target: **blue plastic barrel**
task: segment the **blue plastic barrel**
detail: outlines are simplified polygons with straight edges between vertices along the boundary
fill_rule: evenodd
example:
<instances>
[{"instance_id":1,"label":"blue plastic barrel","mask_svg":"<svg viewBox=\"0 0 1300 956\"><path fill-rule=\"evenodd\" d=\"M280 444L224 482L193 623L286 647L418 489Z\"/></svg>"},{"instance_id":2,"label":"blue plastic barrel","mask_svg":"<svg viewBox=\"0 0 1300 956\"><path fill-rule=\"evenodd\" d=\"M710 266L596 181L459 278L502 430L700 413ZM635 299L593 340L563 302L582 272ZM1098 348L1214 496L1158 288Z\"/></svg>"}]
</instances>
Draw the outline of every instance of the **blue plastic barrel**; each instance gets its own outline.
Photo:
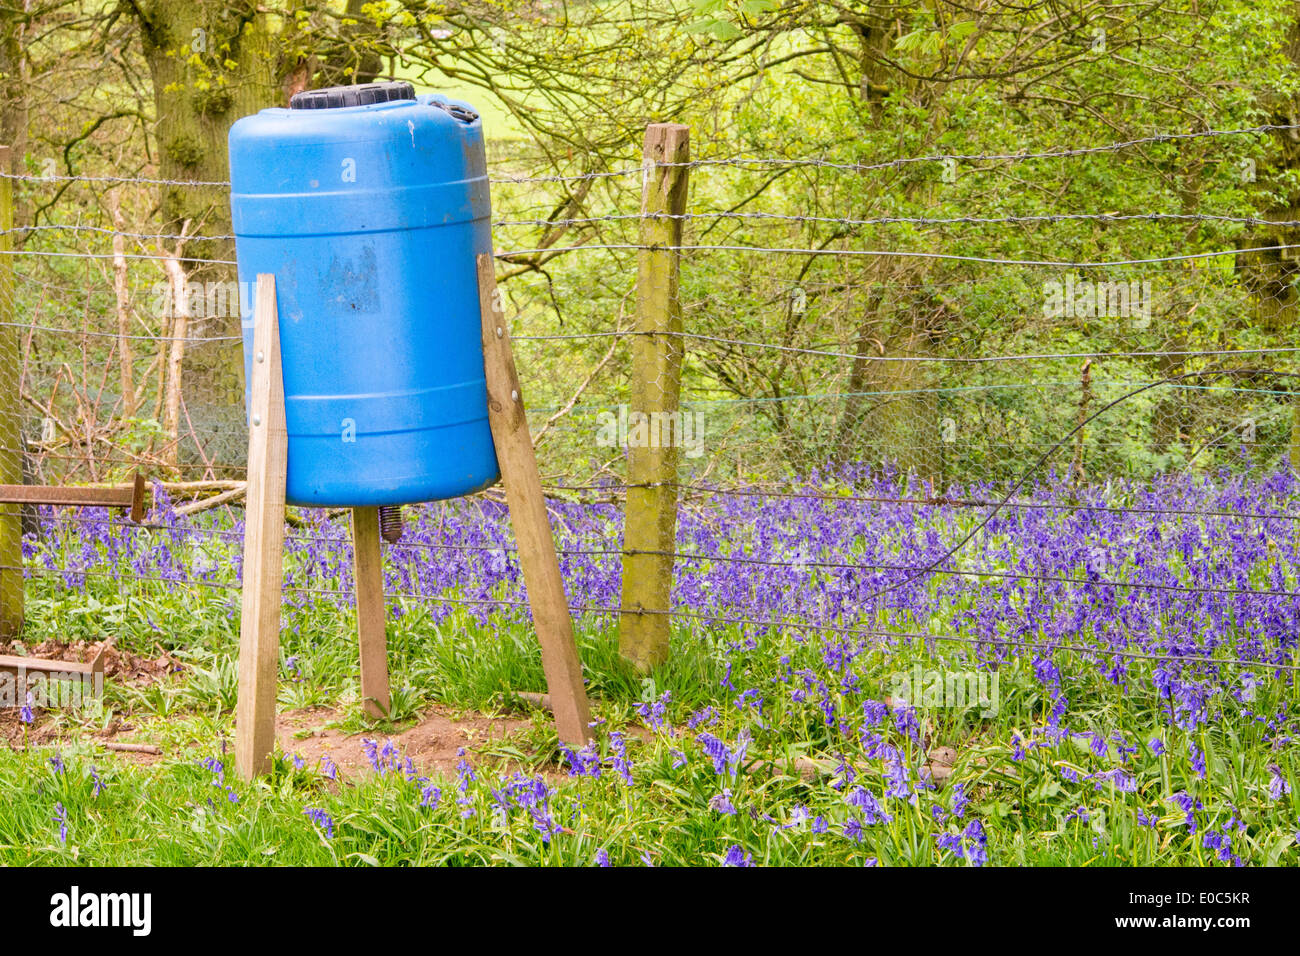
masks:
<instances>
[{"instance_id":1,"label":"blue plastic barrel","mask_svg":"<svg viewBox=\"0 0 1300 956\"><path fill-rule=\"evenodd\" d=\"M417 97L407 83L380 83L298 93L288 109L268 109L235 122L229 136L232 219L236 239L246 381L251 383L254 287L258 273L275 274L288 436L287 501L317 507L390 505L455 497L486 487L499 477L488 423L475 255L491 251L489 191L481 121L470 106L435 95Z\"/></svg>"}]
</instances>

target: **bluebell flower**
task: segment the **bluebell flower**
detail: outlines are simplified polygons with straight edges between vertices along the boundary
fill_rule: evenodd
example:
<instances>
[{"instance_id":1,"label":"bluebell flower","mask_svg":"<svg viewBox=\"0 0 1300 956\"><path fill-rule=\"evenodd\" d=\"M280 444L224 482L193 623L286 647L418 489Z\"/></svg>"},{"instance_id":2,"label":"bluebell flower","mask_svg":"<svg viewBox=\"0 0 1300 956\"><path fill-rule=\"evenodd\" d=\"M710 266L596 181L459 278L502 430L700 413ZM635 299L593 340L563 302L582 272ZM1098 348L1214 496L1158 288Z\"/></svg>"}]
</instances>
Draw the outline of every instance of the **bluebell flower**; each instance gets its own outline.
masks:
<instances>
[{"instance_id":1,"label":"bluebell flower","mask_svg":"<svg viewBox=\"0 0 1300 956\"><path fill-rule=\"evenodd\" d=\"M1017 762L1022 761L1026 758L1026 753L1022 743L1021 737L1016 733L1012 739L1012 750L1011 759Z\"/></svg>"},{"instance_id":2,"label":"bluebell flower","mask_svg":"<svg viewBox=\"0 0 1300 956\"><path fill-rule=\"evenodd\" d=\"M863 818L867 825L873 825L879 822L888 822L892 820L891 815L887 813L881 804L871 792L860 787L854 789L845 800L848 804L857 808L862 812Z\"/></svg>"},{"instance_id":3,"label":"bluebell flower","mask_svg":"<svg viewBox=\"0 0 1300 956\"><path fill-rule=\"evenodd\" d=\"M309 807L304 809L303 813L321 829L326 839L332 839L334 835L334 826L332 818L324 809Z\"/></svg>"},{"instance_id":4,"label":"bluebell flower","mask_svg":"<svg viewBox=\"0 0 1300 956\"><path fill-rule=\"evenodd\" d=\"M633 783L632 763L627 754L625 734L618 731L611 731L610 736L611 757L609 763L612 769L628 784Z\"/></svg>"},{"instance_id":5,"label":"bluebell flower","mask_svg":"<svg viewBox=\"0 0 1300 956\"><path fill-rule=\"evenodd\" d=\"M1271 775L1269 786L1269 798L1275 802L1291 792L1291 785L1283 775L1281 768L1276 764L1270 764L1268 768Z\"/></svg>"},{"instance_id":6,"label":"bluebell flower","mask_svg":"<svg viewBox=\"0 0 1300 956\"><path fill-rule=\"evenodd\" d=\"M712 725L718 718L717 711L713 706L709 705L694 713L688 720L688 726L690 730L695 730L702 726L706 727Z\"/></svg>"},{"instance_id":7,"label":"bluebell flower","mask_svg":"<svg viewBox=\"0 0 1300 956\"><path fill-rule=\"evenodd\" d=\"M724 858L722 865L725 867L734 867L745 868L754 866L751 855L744 852L742 848L739 844L733 844L728 850Z\"/></svg>"},{"instance_id":8,"label":"bluebell flower","mask_svg":"<svg viewBox=\"0 0 1300 956\"><path fill-rule=\"evenodd\" d=\"M964 783L956 783L953 790L952 815L957 818L964 818L969 801Z\"/></svg>"},{"instance_id":9,"label":"bluebell flower","mask_svg":"<svg viewBox=\"0 0 1300 956\"><path fill-rule=\"evenodd\" d=\"M601 773L601 759L594 742L590 741L580 750L576 752L561 742L560 747L562 760L569 765L569 776L586 776L599 777Z\"/></svg>"},{"instance_id":10,"label":"bluebell flower","mask_svg":"<svg viewBox=\"0 0 1300 956\"><path fill-rule=\"evenodd\" d=\"M720 682L721 687L734 693L735 688L731 681L733 664L729 661L726 666L725 672Z\"/></svg>"},{"instance_id":11,"label":"bluebell flower","mask_svg":"<svg viewBox=\"0 0 1300 956\"><path fill-rule=\"evenodd\" d=\"M712 797L709 801L708 805L710 809L725 815L734 815L737 811L731 800L732 791L729 789L724 788L723 792Z\"/></svg>"},{"instance_id":12,"label":"bluebell flower","mask_svg":"<svg viewBox=\"0 0 1300 956\"><path fill-rule=\"evenodd\" d=\"M363 738L361 741L361 748L374 770L382 773L379 752L378 742L369 738Z\"/></svg>"},{"instance_id":13,"label":"bluebell flower","mask_svg":"<svg viewBox=\"0 0 1300 956\"><path fill-rule=\"evenodd\" d=\"M904 764L901 753L896 748L890 748L890 753L887 758L885 772L890 787L885 792L886 797L915 800L910 784L910 776L907 768Z\"/></svg>"},{"instance_id":14,"label":"bluebell flower","mask_svg":"<svg viewBox=\"0 0 1300 956\"><path fill-rule=\"evenodd\" d=\"M1089 777L1094 781L1095 790L1101 790L1107 782L1113 784L1118 791L1126 793L1136 792L1137 787L1136 778L1117 768L1111 770L1098 772Z\"/></svg>"},{"instance_id":15,"label":"bluebell flower","mask_svg":"<svg viewBox=\"0 0 1300 956\"><path fill-rule=\"evenodd\" d=\"M666 691L658 698L652 702L637 704L636 708L643 721L651 728L656 730L661 729L665 726L665 721L667 706L671 699L671 691Z\"/></svg>"}]
</instances>

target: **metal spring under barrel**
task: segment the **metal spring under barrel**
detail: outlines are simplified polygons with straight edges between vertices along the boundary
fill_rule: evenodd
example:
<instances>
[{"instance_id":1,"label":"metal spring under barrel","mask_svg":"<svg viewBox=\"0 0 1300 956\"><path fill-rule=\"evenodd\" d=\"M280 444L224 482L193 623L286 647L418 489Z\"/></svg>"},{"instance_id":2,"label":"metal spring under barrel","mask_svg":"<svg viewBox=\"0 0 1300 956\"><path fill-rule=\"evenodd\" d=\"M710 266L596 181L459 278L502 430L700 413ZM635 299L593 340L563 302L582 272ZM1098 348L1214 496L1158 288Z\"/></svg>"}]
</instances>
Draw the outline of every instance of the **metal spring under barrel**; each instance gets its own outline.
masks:
<instances>
[{"instance_id":1,"label":"metal spring under barrel","mask_svg":"<svg viewBox=\"0 0 1300 956\"><path fill-rule=\"evenodd\" d=\"M403 531L401 512L400 506L379 506L378 511L381 537L391 544L397 543L401 538Z\"/></svg>"}]
</instances>

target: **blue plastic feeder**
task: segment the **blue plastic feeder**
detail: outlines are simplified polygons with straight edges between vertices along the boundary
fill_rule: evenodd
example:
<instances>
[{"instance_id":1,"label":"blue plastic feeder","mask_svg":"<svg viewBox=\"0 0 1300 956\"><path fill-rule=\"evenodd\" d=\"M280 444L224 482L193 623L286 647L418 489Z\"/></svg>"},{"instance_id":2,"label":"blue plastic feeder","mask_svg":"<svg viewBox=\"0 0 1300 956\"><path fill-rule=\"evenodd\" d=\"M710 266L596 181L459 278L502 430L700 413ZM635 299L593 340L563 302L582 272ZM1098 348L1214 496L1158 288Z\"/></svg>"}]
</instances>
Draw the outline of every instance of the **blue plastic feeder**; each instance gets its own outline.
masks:
<instances>
[{"instance_id":1,"label":"blue plastic feeder","mask_svg":"<svg viewBox=\"0 0 1300 956\"><path fill-rule=\"evenodd\" d=\"M378 83L299 93L287 109L269 109L237 121L229 135L232 213L240 283L246 382L251 382L254 287L258 273L275 274L289 448L286 501L297 505L363 507L442 499L474 492L498 480L498 467L488 422L475 256L491 252L489 191L481 121L471 106L436 95L416 97L409 83Z\"/></svg>"}]
</instances>

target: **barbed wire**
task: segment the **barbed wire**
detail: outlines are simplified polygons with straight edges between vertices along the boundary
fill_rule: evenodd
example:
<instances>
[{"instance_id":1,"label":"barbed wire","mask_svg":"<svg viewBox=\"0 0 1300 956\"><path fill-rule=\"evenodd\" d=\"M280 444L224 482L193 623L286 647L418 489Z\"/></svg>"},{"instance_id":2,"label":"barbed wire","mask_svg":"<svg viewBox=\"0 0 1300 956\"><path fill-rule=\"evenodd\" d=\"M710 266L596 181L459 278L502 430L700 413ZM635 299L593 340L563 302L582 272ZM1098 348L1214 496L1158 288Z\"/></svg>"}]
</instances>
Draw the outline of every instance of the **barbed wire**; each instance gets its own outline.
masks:
<instances>
[{"instance_id":1,"label":"barbed wire","mask_svg":"<svg viewBox=\"0 0 1300 956\"><path fill-rule=\"evenodd\" d=\"M988 356L958 356L878 355L793 346L684 331L657 331L619 330L548 334L511 334L512 342L536 342L612 338L653 337L677 337L696 341L820 357L847 359L859 362L888 363L988 364L1037 360L1191 357L1215 357L1241 355L1287 354L1300 352L1300 346L1271 346L1231 349L1184 349L1103 351L1056 353L1030 353ZM167 341L176 338L163 335L132 334L26 323L0 321L0 326L34 330L57 334L149 341ZM242 335L185 336L184 341L197 342L242 341ZM1028 387L1042 387L1043 383L1023 383ZM832 394L838 395L877 394L872 392ZM943 388L925 388L924 392L943 391ZM830 397L832 393L821 393L813 397Z\"/></svg>"},{"instance_id":2,"label":"barbed wire","mask_svg":"<svg viewBox=\"0 0 1300 956\"><path fill-rule=\"evenodd\" d=\"M879 355L792 346L712 335L687 331L661 330L652 331L620 330L549 334L511 334L512 341L543 341L645 336L687 339L750 348L766 349L781 352L868 362L983 364L1018 361L1092 358L1097 359L1115 358L1200 357L1242 355L1281 354L1300 352L1300 347L1285 346L1232 349L1133 350L1101 352L1035 353L987 356L899 356Z\"/></svg>"},{"instance_id":3,"label":"barbed wire","mask_svg":"<svg viewBox=\"0 0 1300 956\"><path fill-rule=\"evenodd\" d=\"M797 224L803 223L848 226L897 225L937 226L968 225L1001 225L1073 222L1117 223L1138 221L1149 222L1208 222L1224 224L1284 228L1300 228L1300 220L1275 220L1254 216L1193 213L1057 213L1030 215L929 217L907 216L890 216L859 218L789 214L761 211L748 212L720 210L679 214L663 213L614 213L598 216L552 219L548 218L494 219L492 226L505 228L522 226L551 228L649 220L671 220L687 222L697 220L770 221ZM211 242L216 241L235 241L238 237L233 234L204 235L159 232L145 233L78 224L18 225L8 230L0 230L0 235L35 234L72 232L149 241Z\"/></svg>"},{"instance_id":4,"label":"barbed wire","mask_svg":"<svg viewBox=\"0 0 1300 956\"><path fill-rule=\"evenodd\" d=\"M524 226L573 226L612 222L655 220L673 221L716 220L767 221L853 226L882 225L918 225L925 226L970 225L996 225L1071 222L1117 223L1135 221L1162 222L1208 222L1288 228L1300 227L1300 220L1271 220L1253 216L1186 213L1064 213L1034 215L931 217L888 216L869 218L850 218L787 214L768 212L710 211L680 214L662 213L639 214L634 213L562 219L519 219L494 221L493 225L501 227Z\"/></svg>"},{"instance_id":5,"label":"barbed wire","mask_svg":"<svg viewBox=\"0 0 1300 956\"><path fill-rule=\"evenodd\" d=\"M98 338L123 339L134 341L164 342L169 341L183 341L197 343L222 342L233 342L242 341L242 336L232 335L210 336L191 335L177 336L130 333L126 334L115 332L47 326L43 324L0 321L0 329L5 327L67 335L71 337L86 336ZM206 317L197 321L207 321ZM196 321L192 316L190 321Z\"/></svg>"},{"instance_id":6,"label":"barbed wire","mask_svg":"<svg viewBox=\"0 0 1300 956\"><path fill-rule=\"evenodd\" d=\"M765 157L704 158L679 162L656 162L654 167L701 168L820 168L851 172L861 172L889 169L915 164L954 162L962 163L1017 162L1073 158L1121 151L1139 146L1219 137L1257 135L1299 130L1300 124L1264 124L1260 126L1170 133L1158 133L1100 145L1033 152L1023 151L1012 153L942 153L911 157L901 157L870 163L833 161L815 157L790 159ZM196 181L140 177L11 173L0 173L0 178L33 183L81 182L103 184L125 184L207 188L232 186L229 180ZM644 175L645 165L637 165L614 170L589 172L580 174L489 178L491 184L559 183L627 176Z\"/></svg>"},{"instance_id":7,"label":"barbed wire","mask_svg":"<svg viewBox=\"0 0 1300 956\"><path fill-rule=\"evenodd\" d=\"M650 245L638 243L590 243L565 246L554 246L494 252L496 258L505 259L546 254L549 258L562 253L586 251L713 252L738 252L817 257L890 258L964 262L980 264L1064 268L1105 268L1190 261L1227 256L1237 256L1255 253L1275 253L1300 247L1300 243L1280 244L1247 248L1239 248L1136 259L1086 260L1081 261L1001 258L912 250L879 250L775 247L729 244Z\"/></svg>"},{"instance_id":8,"label":"barbed wire","mask_svg":"<svg viewBox=\"0 0 1300 956\"><path fill-rule=\"evenodd\" d=\"M1274 253L1300 248L1300 242L1136 259L1096 260L1055 260L1000 258L914 250L884 250L772 247L731 244L648 245L637 243L586 243L566 246L553 246L493 252L496 259L505 260L526 256L546 255L550 258L563 253L606 251L692 252L728 252L819 257L888 258L966 262L979 264L1063 268L1100 268L1180 262L1257 253ZM153 261L173 259L180 262L238 266L237 260L172 255L160 253L122 253L59 252L44 250L0 250L0 254L43 258L118 259Z\"/></svg>"},{"instance_id":9,"label":"barbed wire","mask_svg":"<svg viewBox=\"0 0 1300 956\"><path fill-rule=\"evenodd\" d=\"M0 178L19 182L44 183L81 182L87 183L121 185L152 185L205 188L230 186L230 180L174 180L155 178L72 174L74 175L13 173L0 172Z\"/></svg>"},{"instance_id":10,"label":"barbed wire","mask_svg":"<svg viewBox=\"0 0 1300 956\"><path fill-rule=\"evenodd\" d=\"M69 232L110 236L152 241L163 240L190 242L219 241L232 241L236 239L235 235L215 235L160 233L143 233L78 224L40 224L38 225L21 225L5 230L0 230L0 235L7 235L24 233L33 234Z\"/></svg>"},{"instance_id":11,"label":"barbed wire","mask_svg":"<svg viewBox=\"0 0 1300 956\"><path fill-rule=\"evenodd\" d=\"M0 254L19 257L85 259L96 260L113 260L118 259L151 261L174 260L179 262L238 266L237 260L220 259L191 256L179 256L161 253L120 253L63 252L44 250L22 249L0 249Z\"/></svg>"},{"instance_id":12,"label":"barbed wire","mask_svg":"<svg viewBox=\"0 0 1300 956\"><path fill-rule=\"evenodd\" d=\"M805 168L830 169L856 173L898 168L914 164L954 162L962 163L1013 162L1072 158L1120 151L1138 146L1206 138L1294 131L1300 128L1297 124L1267 124L1254 127L1174 133L1159 133L1096 146L1032 152L971 154L943 153L914 157L905 157L870 163L845 163L816 158L785 159L758 157L739 157L715 159L699 159L673 163L656 162L655 167L699 168L706 167L730 167L750 170L761 168ZM493 184L556 183L645 174L643 165L611 171L565 176L507 177L492 180Z\"/></svg>"}]
</instances>

